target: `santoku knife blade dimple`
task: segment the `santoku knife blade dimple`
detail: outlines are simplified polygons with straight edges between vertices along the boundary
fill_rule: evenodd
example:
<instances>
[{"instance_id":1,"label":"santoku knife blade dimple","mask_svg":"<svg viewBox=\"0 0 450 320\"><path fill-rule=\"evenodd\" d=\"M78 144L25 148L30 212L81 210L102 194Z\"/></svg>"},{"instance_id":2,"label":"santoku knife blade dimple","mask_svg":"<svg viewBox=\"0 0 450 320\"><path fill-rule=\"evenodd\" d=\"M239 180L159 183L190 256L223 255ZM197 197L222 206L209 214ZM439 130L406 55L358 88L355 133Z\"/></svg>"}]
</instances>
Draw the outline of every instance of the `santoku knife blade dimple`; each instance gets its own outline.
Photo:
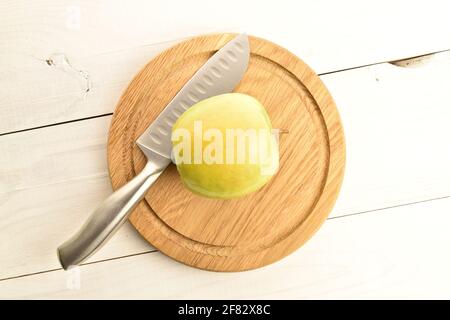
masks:
<instances>
[{"instance_id":1,"label":"santoku knife blade dimple","mask_svg":"<svg viewBox=\"0 0 450 320\"><path fill-rule=\"evenodd\" d=\"M148 161L143 170L130 181L111 195L95 210L77 233L59 247L57 251L60 262L64 269L81 263L102 246L126 220L133 209L144 196L146 192L170 163L172 146L171 139L172 126L181 114L198 101L220 94L231 92L240 81L248 66L250 52L248 38L245 34L240 34L226 44L207 61L182 88L175 96L156 119L137 140L137 144L146 156Z\"/></svg>"}]
</instances>

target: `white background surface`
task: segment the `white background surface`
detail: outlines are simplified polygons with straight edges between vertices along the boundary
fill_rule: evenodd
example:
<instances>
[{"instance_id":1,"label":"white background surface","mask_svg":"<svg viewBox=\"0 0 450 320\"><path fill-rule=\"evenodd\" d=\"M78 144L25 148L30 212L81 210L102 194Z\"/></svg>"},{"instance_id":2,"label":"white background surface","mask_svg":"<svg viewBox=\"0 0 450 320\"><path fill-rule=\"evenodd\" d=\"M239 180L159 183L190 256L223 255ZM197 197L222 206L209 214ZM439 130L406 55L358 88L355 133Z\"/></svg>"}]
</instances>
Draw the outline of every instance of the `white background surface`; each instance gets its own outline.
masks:
<instances>
[{"instance_id":1,"label":"white background surface","mask_svg":"<svg viewBox=\"0 0 450 320\"><path fill-rule=\"evenodd\" d=\"M450 298L450 260L448 249L450 242L450 145L450 35L449 9L446 1L227 1L222 3L210 1L1 1L0 9L0 298L7 298L414 298ZM153 249L129 225L125 225L109 243L76 272L69 273L61 270L55 254L56 247L75 231L98 203L111 193L106 162L107 131L116 102L132 77L149 59L166 48L190 36L207 32L248 32L278 43L300 57L319 73L337 103L345 129L347 145L347 163L345 180L338 202L324 226L306 245L282 261L255 271L222 274L197 270L175 262ZM431 53L436 53L406 68L388 62Z\"/></svg>"}]
</instances>

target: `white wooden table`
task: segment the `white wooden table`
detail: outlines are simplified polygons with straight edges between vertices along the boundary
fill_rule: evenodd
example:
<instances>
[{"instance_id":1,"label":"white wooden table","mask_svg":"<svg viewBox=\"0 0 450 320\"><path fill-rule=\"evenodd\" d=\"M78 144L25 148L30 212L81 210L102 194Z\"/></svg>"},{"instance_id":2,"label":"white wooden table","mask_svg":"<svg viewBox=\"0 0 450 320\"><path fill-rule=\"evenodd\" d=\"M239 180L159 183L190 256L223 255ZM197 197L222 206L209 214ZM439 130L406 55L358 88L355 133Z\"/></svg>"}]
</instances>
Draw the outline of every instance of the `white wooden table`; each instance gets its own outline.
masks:
<instances>
[{"instance_id":1,"label":"white wooden table","mask_svg":"<svg viewBox=\"0 0 450 320\"><path fill-rule=\"evenodd\" d=\"M0 7L0 298L420 298L450 298L450 60L450 25L448 1L240 1L141 1L3 0ZM158 52L190 36L221 31L245 32L276 42L299 56L318 72L336 100L345 128L348 155L345 180L338 202L324 226L306 245L282 261L258 270L240 273L213 273L190 268L165 257L145 242L129 225L125 225L111 241L87 263L75 271L65 272L60 268L55 252L56 247L78 228L95 206L111 192L106 163L107 131L116 102L134 74ZM430 56L396 63L391 62L425 54Z\"/></svg>"}]
</instances>

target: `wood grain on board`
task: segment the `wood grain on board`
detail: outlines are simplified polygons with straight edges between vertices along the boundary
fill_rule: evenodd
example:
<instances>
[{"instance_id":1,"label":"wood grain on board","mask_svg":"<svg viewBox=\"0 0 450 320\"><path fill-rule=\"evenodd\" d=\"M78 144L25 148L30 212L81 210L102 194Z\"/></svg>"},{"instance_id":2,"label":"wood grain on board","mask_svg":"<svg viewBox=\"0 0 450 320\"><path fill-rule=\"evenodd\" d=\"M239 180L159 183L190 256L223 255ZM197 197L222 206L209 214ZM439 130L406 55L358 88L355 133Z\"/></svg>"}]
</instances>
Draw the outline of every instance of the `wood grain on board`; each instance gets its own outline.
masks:
<instances>
[{"instance_id":1,"label":"wood grain on board","mask_svg":"<svg viewBox=\"0 0 450 320\"><path fill-rule=\"evenodd\" d=\"M280 136L280 166L275 176L259 191L240 199L228 200L210 199L194 195L183 186L174 166L170 166L150 189L145 198L136 208L129 219L145 239L167 255L189 265L204 269L219 271L237 271L257 268L278 260L295 250L311 237L327 217L335 201L342 181L345 159L345 146L342 128L336 107L330 95L318 76L304 63L285 49L260 38L249 37L251 52L249 66L243 78L234 91L251 95L263 104L271 119L273 127L286 130L290 133ZM108 158L110 174L114 188L119 188L136 175L146 163L145 157L138 149L135 141L156 118L175 95L193 75L216 51L233 38L235 34L218 34L194 38L168 49L149 62L133 80L121 98L115 110L109 135Z\"/></svg>"}]
</instances>

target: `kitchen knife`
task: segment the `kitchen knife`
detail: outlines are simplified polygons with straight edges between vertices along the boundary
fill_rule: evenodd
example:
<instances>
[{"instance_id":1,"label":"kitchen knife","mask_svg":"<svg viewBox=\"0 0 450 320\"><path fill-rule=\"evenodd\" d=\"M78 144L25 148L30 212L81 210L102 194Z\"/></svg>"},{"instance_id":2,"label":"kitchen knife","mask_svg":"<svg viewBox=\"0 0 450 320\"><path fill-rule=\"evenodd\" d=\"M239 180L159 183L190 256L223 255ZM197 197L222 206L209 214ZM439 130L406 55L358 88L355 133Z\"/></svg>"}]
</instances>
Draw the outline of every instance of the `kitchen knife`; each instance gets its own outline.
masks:
<instances>
[{"instance_id":1,"label":"kitchen knife","mask_svg":"<svg viewBox=\"0 0 450 320\"><path fill-rule=\"evenodd\" d=\"M230 41L213 55L194 75L175 96L156 119L137 140L137 144L148 160L143 170L130 181L112 194L95 210L77 233L59 247L57 251L59 260L64 269L81 263L98 250L128 218L133 209L145 195L146 192L170 163L172 150L171 135L172 126L181 114L198 101L217 95L231 92L240 81L247 68L249 60L249 46L248 37L244 34L240 34Z\"/></svg>"}]
</instances>

